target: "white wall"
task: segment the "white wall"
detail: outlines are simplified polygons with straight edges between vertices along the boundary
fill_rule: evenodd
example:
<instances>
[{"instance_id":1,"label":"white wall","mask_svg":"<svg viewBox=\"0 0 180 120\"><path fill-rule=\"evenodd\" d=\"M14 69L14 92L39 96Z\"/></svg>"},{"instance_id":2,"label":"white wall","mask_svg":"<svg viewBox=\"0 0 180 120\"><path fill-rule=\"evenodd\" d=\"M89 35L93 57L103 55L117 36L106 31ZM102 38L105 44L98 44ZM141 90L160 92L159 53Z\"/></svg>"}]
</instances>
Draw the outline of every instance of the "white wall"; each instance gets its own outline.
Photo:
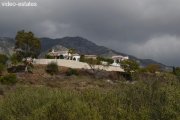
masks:
<instances>
[{"instance_id":1,"label":"white wall","mask_svg":"<svg viewBox=\"0 0 180 120\"><path fill-rule=\"evenodd\" d=\"M57 59L34 59L33 62L33 64L38 64L47 65L48 63L55 62L59 65L57 66L62 66L71 68L80 69L84 68L85 69L90 69L89 65L86 63L75 61L71 60ZM106 67L98 65L95 67L101 69L108 71L122 71L123 73L123 69L122 69L119 67L112 66Z\"/></svg>"}]
</instances>

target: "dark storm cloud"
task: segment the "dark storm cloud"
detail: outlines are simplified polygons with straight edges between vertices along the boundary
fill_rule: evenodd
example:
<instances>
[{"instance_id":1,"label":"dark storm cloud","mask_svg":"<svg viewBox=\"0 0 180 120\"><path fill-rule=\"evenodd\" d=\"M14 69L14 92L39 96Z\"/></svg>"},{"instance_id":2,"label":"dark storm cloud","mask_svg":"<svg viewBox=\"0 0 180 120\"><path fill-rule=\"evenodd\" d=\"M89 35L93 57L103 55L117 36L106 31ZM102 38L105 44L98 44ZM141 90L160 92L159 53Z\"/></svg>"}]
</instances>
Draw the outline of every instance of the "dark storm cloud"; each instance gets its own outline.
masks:
<instances>
[{"instance_id":1,"label":"dark storm cloud","mask_svg":"<svg viewBox=\"0 0 180 120\"><path fill-rule=\"evenodd\" d=\"M25 8L13 7L15 8L0 7L0 36L15 36L16 31L21 29L32 30L38 36L45 36L54 38L66 36L82 36L87 38L99 44L104 45L123 52L134 55L141 58L151 58L167 64L174 65L180 65L180 56L177 54L180 50L180 12L180 0L111 0L45 0L29 0L32 2L38 2L38 7ZM13 1L23 1L21 0L10 0ZM5 1L7 0L0 0Z\"/></svg>"}]
</instances>

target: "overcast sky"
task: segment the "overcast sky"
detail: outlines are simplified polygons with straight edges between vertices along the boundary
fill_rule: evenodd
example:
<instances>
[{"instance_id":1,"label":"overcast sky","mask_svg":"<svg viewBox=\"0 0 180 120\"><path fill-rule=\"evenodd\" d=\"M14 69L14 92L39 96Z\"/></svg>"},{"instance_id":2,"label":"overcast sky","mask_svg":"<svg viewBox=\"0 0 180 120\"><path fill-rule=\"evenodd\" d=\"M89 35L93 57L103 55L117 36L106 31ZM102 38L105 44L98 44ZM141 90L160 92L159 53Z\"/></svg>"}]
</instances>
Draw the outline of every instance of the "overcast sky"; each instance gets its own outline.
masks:
<instances>
[{"instance_id":1,"label":"overcast sky","mask_svg":"<svg viewBox=\"0 0 180 120\"><path fill-rule=\"evenodd\" d=\"M140 58L150 58L168 65L175 65L180 66L180 0L28 0L32 2L37 2L38 6L36 7L4 7L0 6L0 36L3 37L7 36L14 37L17 31L22 29L29 30L33 31L38 37L43 37L58 38L68 36L81 36L90 40L100 45L103 45L118 51L133 55ZM10 1L17 2L26 0L9 0ZM0 0L0 2L7 2L8 0Z\"/></svg>"}]
</instances>

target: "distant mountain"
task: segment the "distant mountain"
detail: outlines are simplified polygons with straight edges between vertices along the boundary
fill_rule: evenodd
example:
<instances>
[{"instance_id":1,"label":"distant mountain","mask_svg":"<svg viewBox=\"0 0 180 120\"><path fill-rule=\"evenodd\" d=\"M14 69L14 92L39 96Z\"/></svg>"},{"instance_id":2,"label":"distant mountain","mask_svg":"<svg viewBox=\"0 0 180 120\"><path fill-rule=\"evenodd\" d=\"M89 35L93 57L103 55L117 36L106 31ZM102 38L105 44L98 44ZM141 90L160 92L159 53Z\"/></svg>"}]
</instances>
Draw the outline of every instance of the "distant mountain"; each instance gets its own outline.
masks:
<instances>
[{"instance_id":1,"label":"distant mountain","mask_svg":"<svg viewBox=\"0 0 180 120\"><path fill-rule=\"evenodd\" d=\"M67 48L72 48L76 49L78 53L85 54L93 54L100 55L105 54L111 50L107 48L102 46L99 46L92 42L80 37L63 37L65 38L55 39L45 38L41 38L42 50L43 51L45 51L50 48L53 47L53 46L58 44L63 46Z\"/></svg>"},{"instance_id":2,"label":"distant mountain","mask_svg":"<svg viewBox=\"0 0 180 120\"><path fill-rule=\"evenodd\" d=\"M150 59L140 59L133 56L115 51L111 49L107 48L103 46L100 46L88 40L81 37L66 37L62 38L55 39L47 38L40 38L41 44L41 53L40 57L43 57L49 50L53 48L57 49L61 49L66 50L70 48L72 48L76 49L78 53L83 54L90 54L102 56L106 57L110 57L114 55L116 55L129 56L131 60L132 59L133 59L137 61L142 65L140 66L146 66L149 64L157 64L161 65L162 68L166 68L166 65L164 65L160 63ZM14 39L6 37L0 37L0 53L7 54L7 55L11 55L13 51L15 41L14 40Z\"/></svg>"}]
</instances>

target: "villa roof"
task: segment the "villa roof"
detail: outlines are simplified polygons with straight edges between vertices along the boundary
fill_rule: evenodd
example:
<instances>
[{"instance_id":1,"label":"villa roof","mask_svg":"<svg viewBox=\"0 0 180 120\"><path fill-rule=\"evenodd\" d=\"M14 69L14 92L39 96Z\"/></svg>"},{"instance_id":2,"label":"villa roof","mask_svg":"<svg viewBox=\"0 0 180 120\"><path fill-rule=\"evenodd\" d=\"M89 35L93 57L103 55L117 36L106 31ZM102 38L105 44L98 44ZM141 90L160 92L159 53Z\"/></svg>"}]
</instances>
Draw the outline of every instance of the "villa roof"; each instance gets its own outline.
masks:
<instances>
[{"instance_id":1,"label":"villa roof","mask_svg":"<svg viewBox=\"0 0 180 120\"><path fill-rule=\"evenodd\" d=\"M130 57L126 56L116 55L118 56L112 56L112 59L128 59Z\"/></svg>"}]
</instances>

